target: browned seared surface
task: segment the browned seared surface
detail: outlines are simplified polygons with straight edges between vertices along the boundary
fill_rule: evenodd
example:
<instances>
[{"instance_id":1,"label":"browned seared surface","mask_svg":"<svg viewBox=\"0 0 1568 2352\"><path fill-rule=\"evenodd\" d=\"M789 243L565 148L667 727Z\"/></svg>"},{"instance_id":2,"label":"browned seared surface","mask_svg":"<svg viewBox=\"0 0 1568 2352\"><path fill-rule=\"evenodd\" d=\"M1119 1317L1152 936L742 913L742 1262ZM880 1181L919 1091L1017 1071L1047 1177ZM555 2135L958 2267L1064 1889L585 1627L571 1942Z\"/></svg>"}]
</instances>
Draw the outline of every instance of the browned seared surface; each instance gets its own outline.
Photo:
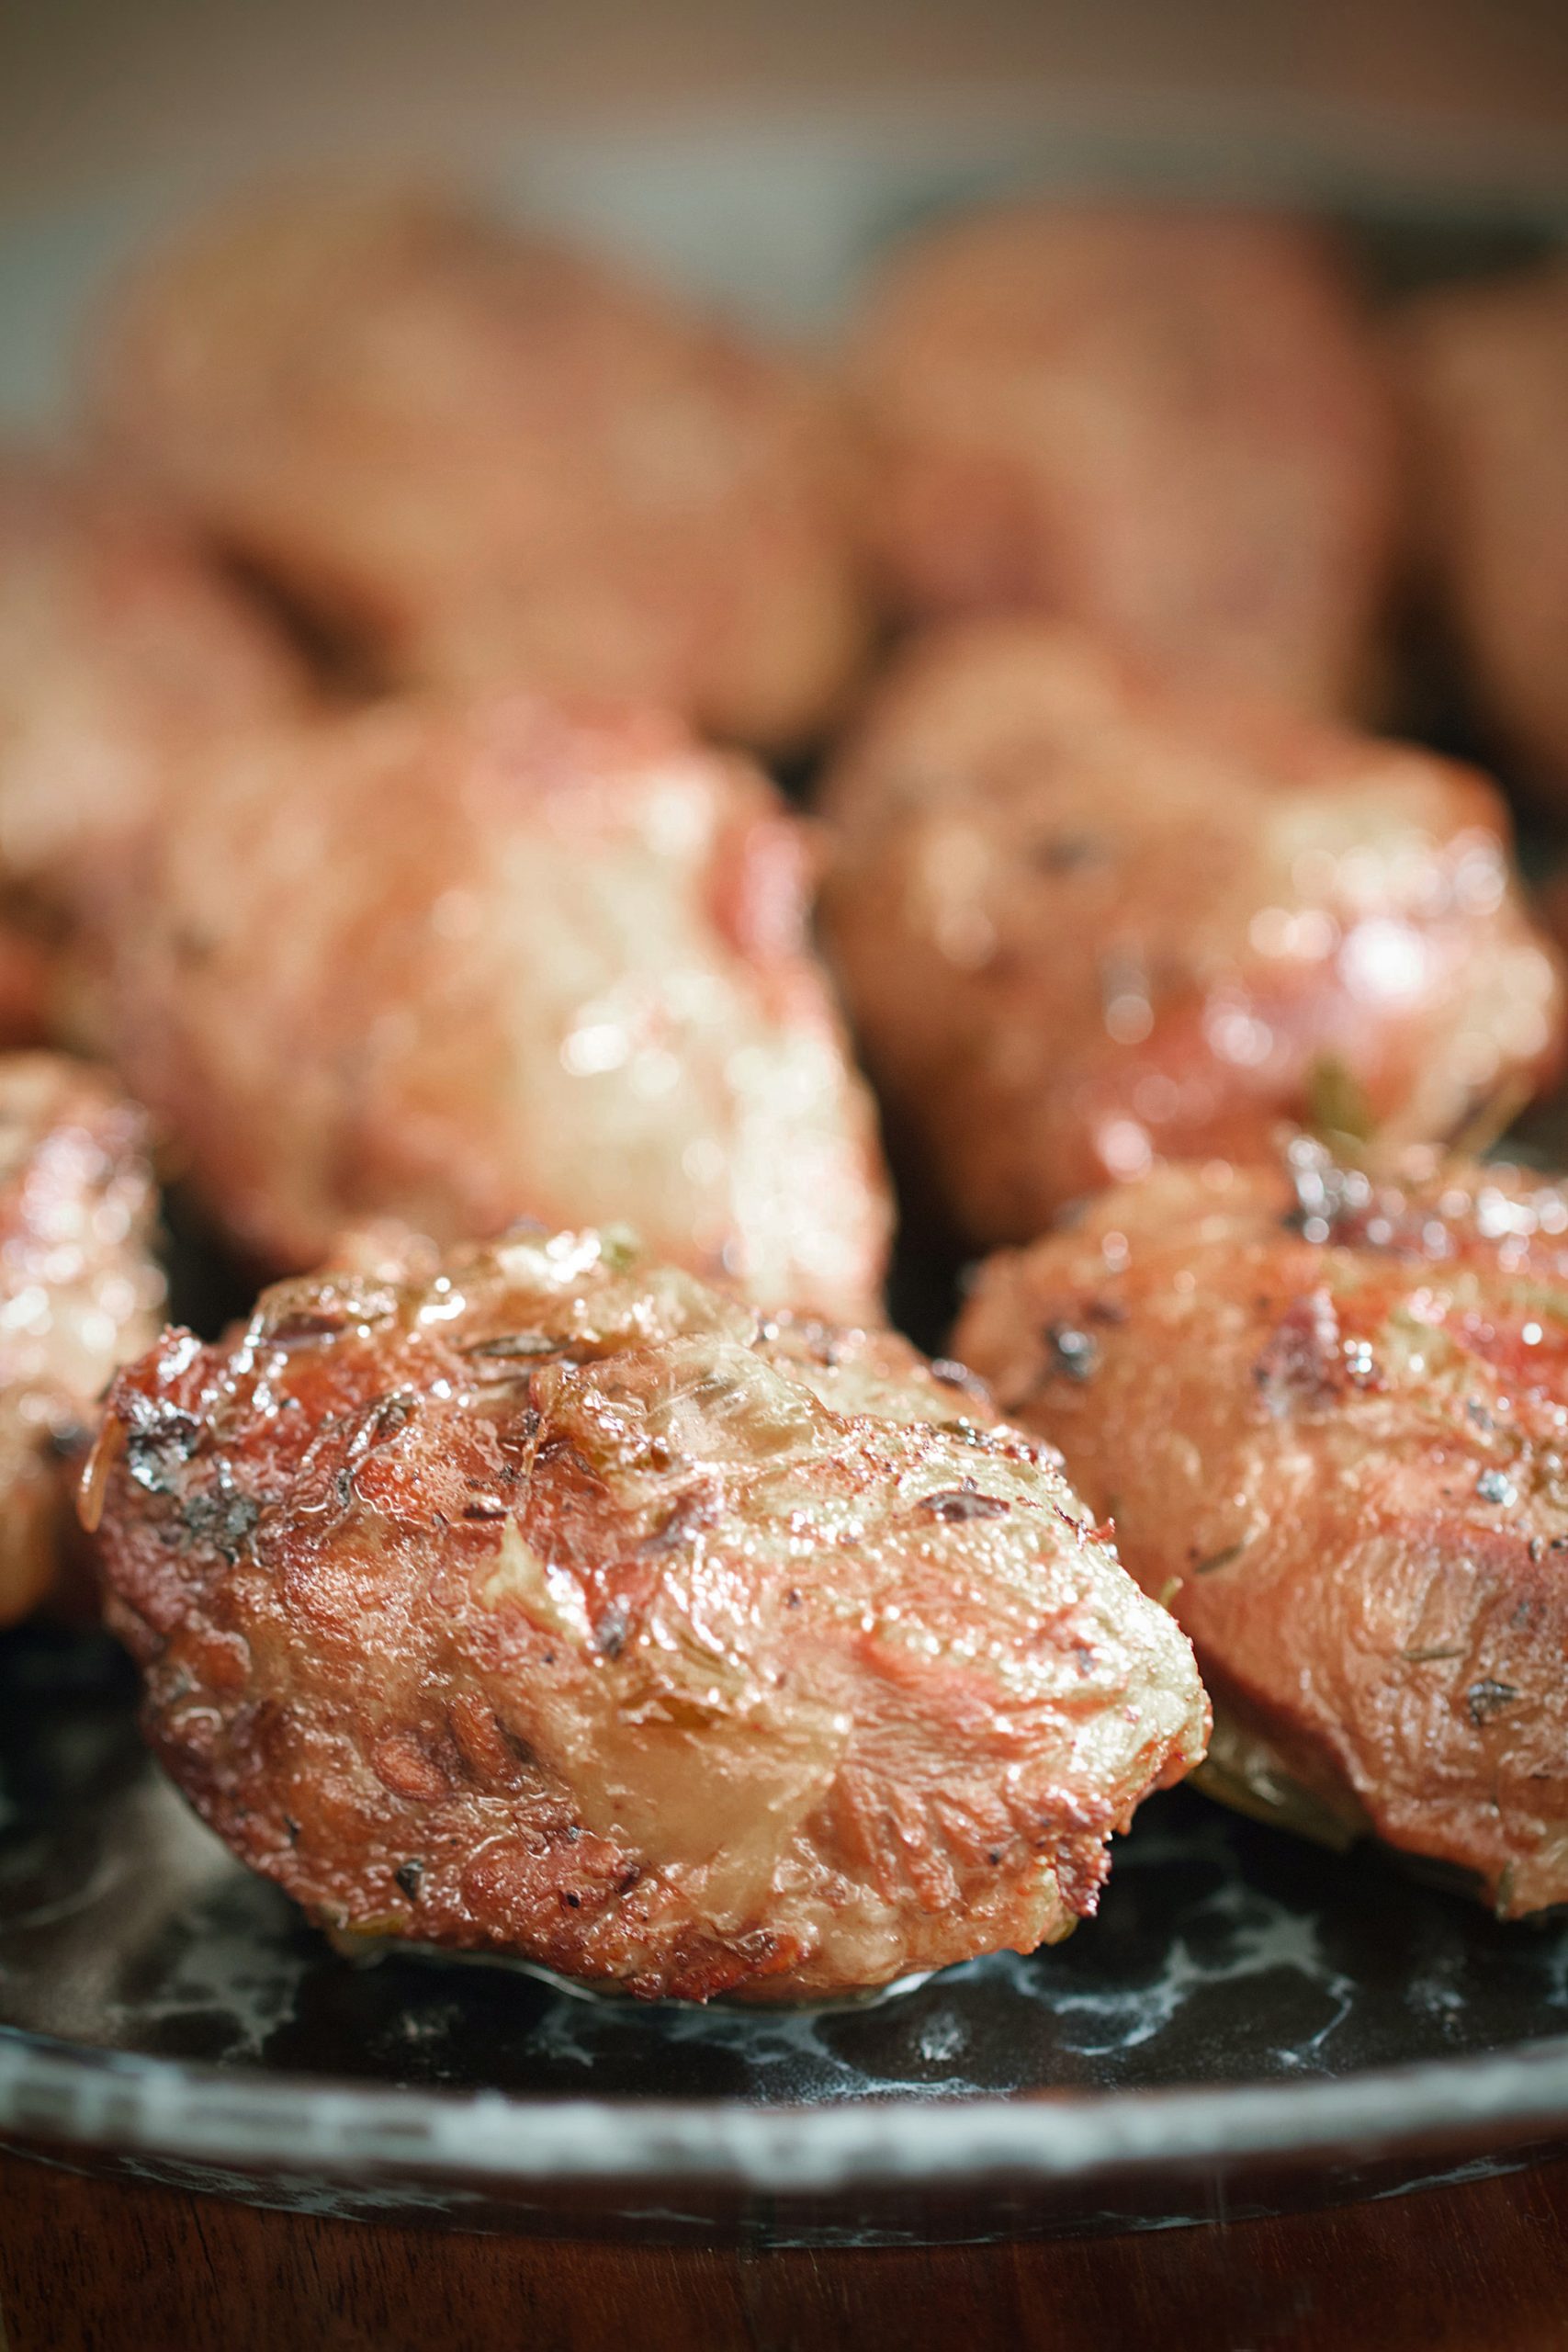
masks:
<instances>
[{"instance_id":1,"label":"browned seared surface","mask_svg":"<svg viewBox=\"0 0 1568 2352\"><path fill-rule=\"evenodd\" d=\"M1263 1157L1282 1118L1408 1141L1449 1136L1478 1105L1526 1098L1557 1061L1563 1017L1560 965L1524 911L1509 865L1510 824L1486 779L1427 752L1329 729L1276 709L1154 689L1121 668L1112 655L1047 621L1022 617L953 626L912 648L885 683L828 779L824 804L838 842L825 893L826 937L870 1063L891 1109L917 1138L961 1225L976 1241L1032 1240L1064 1201L1168 1156Z\"/></svg>"},{"instance_id":2,"label":"browned seared surface","mask_svg":"<svg viewBox=\"0 0 1568 2352\"><path fill-rule=\"evenodd\" d=\"M659 1254L739 1284L759 1299L858 1317L874 1311L891 1219L869 1095L849 1063L836 1009L807 941L807 837L753 766L696 747L673 720L615 709L565 710L517 696L446 711L392 705L259 739L210 763L122 911L107 998L119 1067L178 1147L192 1187L233 1240L276 1272L318 1263L344 1222L390 1214L445 1240L496 1231L514 1219L633 1218Z\"/></svg>"},{"instance_id":3,"label":"browned seared surface","mask_svg":"<svg viewBox=\"0 0 1568 2352\"><path fill-rule=\"evenodd\" d=\"M58 1057L39 1053L0 1056L0 1625L22 1616L50 1591L73 1532L70 1497L75 1466L96 1422L100 1397L117 1366L152 1343L164 1299L162 1278L149 1255L156 1205L141 1115L96 1073Z\"/></svg>"},{"instance_id":4,"label":"browned seared surface","mask_svg":"<svg viewBox=\"0 0 1568 2352\"><path fill-rule=\"evenodd\" d=\"M1303 1144L1271 1169L1169 1168L1094 1201L1077 1222L1029 1251L989 1261L954 1341L995 1385L1001 1408L1062 1446L1072 1479L1095 1510L1113 1515L1121 1555L1147 1590L1166 1596L1193 1641L1224 1730L1214 1754L1249 1805L1351 1832L1368 1825L1397 1848L1471 1872L1506 1917L1568 1900L1568 1191L1529 1171L1420 1159L1397 1181L1375 1181Z\"/></svg>"},{"instance_id":5,"label":"browned seared surface","mask_svg":"<svg viewBox=\"0 0 1568 2352\"><path fill-rule=\"evenodd\" d=\"M120 1630L147 1672L146 1727L172 1775L233 1849L335 1929L517 1954L639 1996L786 1997L852 1991L1004 1945L1030 1951L1093 1909L1109 1837L1153 1784L1179 1777L1202 1752L1207 1710L1186 1642L1123 1574L1044 1450L1001 1425L956 1367L928 1366L901 1339L757 1316L611 1235L516 1233L491 1249L453 1251L438 1275L331 1272L266 1292L246 1330L215 1349L175 1330L119 1380L85 1494Z\"/></svg>"}]
</instances>

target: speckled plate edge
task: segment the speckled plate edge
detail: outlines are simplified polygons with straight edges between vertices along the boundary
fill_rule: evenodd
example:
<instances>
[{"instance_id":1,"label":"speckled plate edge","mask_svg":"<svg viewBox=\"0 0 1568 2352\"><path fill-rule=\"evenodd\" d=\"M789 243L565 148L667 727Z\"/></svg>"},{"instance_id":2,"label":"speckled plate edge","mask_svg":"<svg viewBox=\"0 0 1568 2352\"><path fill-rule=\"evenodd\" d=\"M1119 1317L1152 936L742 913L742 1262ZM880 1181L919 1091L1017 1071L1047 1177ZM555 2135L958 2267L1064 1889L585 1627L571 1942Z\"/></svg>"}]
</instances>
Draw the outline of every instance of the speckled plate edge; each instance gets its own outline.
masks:
<instances>
[{"instance_id":1,"label":"speckled plate edge","mask_svg":"<svg viewBox=\"0 0 1568 2352\"><path fill-rule=\"evenodd\" d=\"M524 2099L495 2093L443 2093L288 2075L239 2076L231 2070L67 2046L0 2027L0 2132L17 2142L163 2160L357 2178L367 2171L436 2182L705 2182L747 2194L785 2198L906 2185L939 2191L998 2177L1043 2183L1120 2170L1350 2152L1371 2159L1439 2142L1459 2150L1568 2133L1568 2034L1492 2055L1380 2069L1338 2081L977 2099L955 2103L894 2100L819 2109L761 2109L738 2102Z\"/></svg>"}]
</instances>

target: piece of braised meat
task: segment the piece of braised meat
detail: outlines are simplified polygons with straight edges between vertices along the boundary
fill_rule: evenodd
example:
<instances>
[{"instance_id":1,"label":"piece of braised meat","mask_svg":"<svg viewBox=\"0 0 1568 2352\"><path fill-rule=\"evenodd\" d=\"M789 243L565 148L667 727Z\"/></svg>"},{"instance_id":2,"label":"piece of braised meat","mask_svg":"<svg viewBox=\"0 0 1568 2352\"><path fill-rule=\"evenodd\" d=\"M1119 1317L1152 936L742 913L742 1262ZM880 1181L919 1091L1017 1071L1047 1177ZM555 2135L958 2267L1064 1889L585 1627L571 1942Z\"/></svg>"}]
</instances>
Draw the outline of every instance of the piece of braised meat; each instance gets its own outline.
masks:
<instances>
[{"instance_id":1,"label":"piece of braised meat","mask_svg":"<svg viewBox=\"0 0 1568 2352\"><path fill-rule=\"evenodd\" d=\"M116 1367L153 1343L164 1303L163 1279L150 1254L157 1205L141 1116L98 1073L62 1057L40 1053L0 1055L0 1625L17 1620L50 1594L80 1545L71 1501L76 1473L96 1423L101 1397Z\"/></svg>"},{"instance_id":2,"label":"piece of braised meat","mask_svg":"<svg viewBox=\"0 0 1568 2352\"><path fill-rule=\"evenodd\" d=\"M850 374L871 446L866 531L894 603L917 617L1034 608L1088 627L1136 658L1187 681L1276 695L1320 716L1358 708L1378 689L1399 479L1383 361L1341 252L1322 229L1286 219L1192 209L1032 204L945 222L895 259L851 344Z\"/></svg>"},{"instance_id":3,"label":"piece of braised meat","mask_svg":"<svg viewBox=\"0 0 1568 2352\"><path fill-rule=\"evenodd\" d=\"M1468 667L1483 713L1542 795L1560 807L1568 802L1568 262L1491 281L1437 288L1408 306L1396 338L1413 439L1412 526L1438 603Z\"/></svg>"},{"instance_id":4,"label":"piece of braised meat","mask_svg":"<svg viewBox=\"0 0 1568 2352\"><path fill-rule=\"evenodd\" d=\"M452 709L393 704L253 740L210 763L122 908L101 992L118 1065L173 1141L192 1190L234 1243L273 1272L318 1264L344 1224L385 1214L449 1242L529 1216L549 1225L627 1214L659 1254L737 1284L760 1300L859 1318L874 1314L891 1219L870 1096L850 1063L837 1011L808 943L809 836L755 767L696 746L673 719L605 708L572 710L519 696Z\"/></svg>"},{"instance_id":5,"label":"piece of braised meat","mask_svg":"<svg viewBox=\"0 0 1568 2352\"><path fill-rule=\"evenodd\" d=\"M1061 1477L1055 1454L1001 1425L957 1366L930 1366L898 1338L757 1315L606 1233L517 1234L400 1279L383 1234L333 1271L265 1293L248 1328L217 1348L175 1330L118 1380L85 1492L118 1629L146 1672L145 1727L175 1780L232 1849L336 1931L519 1956L637 1996L798 1998L854 1992L1003 1946L1030 1951L1093 1909L1110 1837L1151 1787L1179 1777L1202 1753L1207 1709L1185 1638L1125 1575Z\"/></svg>"},{"instance_id":6,"label":"piece of braised meat","mask_svg":"<svg viewBox=\"0 0 1568 2352\"><path fill-rule=\"evenodd\" d=\"M1172 1167L1092 1201L1077 1222L1028 1251L989 1261L954 1340L995 1385L1002 1408L1062 1447L1070 1476L1095 1510L1113 1515L1121 1556L1190 1634L1218 1718L1206 1783L1247 1809L1342 1841L1367 1828L1406 1853L1459 1869L1509 1918L1568 1899L1568 1189L1530 1171L1418 1157L1401 1172L1374 1177L1303 1143L1274 1168Z\"/></svg>"},{"instance_id":7,"label":"piece of braised meat","mask_svg":"<svg viewBox=\"0 0 1568 2352\"><path fill-rule=\"evenodd\" d=\"M1500 1117L1545 1082L1559 1062L1564 1011L1560 959L1526 914L1510 864L1511 828L1502 798L1483 777L1426 751L1344 732L1278 709L1152 687L1088 639L1035 618L957 624L912 647L881 686L827 781L823 804L836 840L824 899L825 941L894 1124L908 1133L968 1238L984 1243L1034 1239L1062 1203L1168 1156L1266 1157L1283 1120L1402 1142L1447 1138L1483 1108Z\"/></svg>"},{"instance_id":8,"label":"piece of braised meat","mask_svg":"<svg viewBox=\"0 0 1568 2352\"><path fill-rule=\"evenodd\" d=\"M0 454L0 892L19 894L41 914L71 914L118 887L128 845L164 810L175 777L226 732L292 715L306 697L302 667L264 615L211 568L184 534L111 480L16 450Z\"/></svg>"},{"instance_id":9,"label":"piece of braised meat","mask_svg":"<svg viewBox=\"0 0 1568 2352\"><path fill-rule=\"evenodd\" d=\"M867 636L852 544L840 423L826 390L801 365L689 310L671 295L549 242L408 191L315 189L255 198L198 224L130 285L96 350L91 405L115 457L332 628L362 644L395 683L630 695L677 709L706 731L774 746L813 735L833 713Z\"/></svg>"}]
</instances>

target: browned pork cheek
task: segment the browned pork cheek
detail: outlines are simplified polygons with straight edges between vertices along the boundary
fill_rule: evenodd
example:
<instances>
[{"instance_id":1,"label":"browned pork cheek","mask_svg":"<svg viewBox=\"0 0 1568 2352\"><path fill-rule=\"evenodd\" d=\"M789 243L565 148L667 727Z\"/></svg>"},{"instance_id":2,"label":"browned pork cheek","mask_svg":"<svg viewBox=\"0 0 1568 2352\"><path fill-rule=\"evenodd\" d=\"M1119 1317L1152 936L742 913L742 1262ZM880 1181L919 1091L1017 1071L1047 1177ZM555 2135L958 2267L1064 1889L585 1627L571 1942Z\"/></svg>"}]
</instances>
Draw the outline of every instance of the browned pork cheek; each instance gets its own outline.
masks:
<instances>
[{"instance_id":1,"label":"browned pork cheek","mask_svg":"<svg viewBox=\"0 0 1568 2352\"><path fill-rule=\"evenodd\" d=\"M1290 220L1185 209L1032 204L947 222L896 257L852 339L848 368L871 448L866 532L894 603L917 616L1033 607L1087 626L1141 660L1186 680L1272 695L1319 715L1358 707L1375 684L1393 538L1397 475L1385 369L1341 254L1325 232Z\"/></svg>"},{"instance_id":2,"label":"browned pork cheek","mask_svg":"<svg viewBox=\"0 0 1568 2352\"><path fill-rule=\"evenodd\" d=\"M302 670L264 616L213 570L186 535L110 478L18 452L0 453L0 888L54 915L89 910L118 886L129 844L164 812L175 779L226 733L292 715L305 699Z\"/></svg>"},{"instance_id":3,"label":"browned pork cheek","mask_svg":"<svg viewBox=\"0 0 1568 2352\"><path fill-rule=\"evenodd\" d=\"M1062 1446L1072 1479L1095 1510L1113 1515L1120 1555L1147 1590L1164 1595L1192 1638L1217 1711L1213 1784L1248 1808L1340 1838L1368 1828L1406 1853L1459 1869L1508 1917L1568 1898L1568 1193L1559 1182L1511 1168L1416 1159L1403 1173L1374 1178L1303 1142L1272 1169L1172 1167L1094 1200L1077 1222L1028 1251L990 1261L961 1320L956 1343L995 1384L1002 1408Z\"/></svg>"},{"instance_id":4,"label":"browned pork cheek","mask_svg":"<svg viewBox=\"0 0 1568 2352\"><path fill-rule=\"evenodd\" d=\"M130 284L96 351L90 400L99 431L118 459L402 683L626 695L662 703L717 734L774 745L812 735L830 714L861 655L865 630L846 512L841 429L831 399L801 363L766 351L599 263L429 198L394 190L314 190L254 198L198 226Z\"/></svg>"},{"instance_id":5,"label":"browned pork cheek","mask_svg":"<svg viewBox=\"0 0 1568 2352\"><path fill-rule=\"evenodd\" d=\"M74 1475L96 1425L100 1400L115 1367L152 1343L164 1298L163 1280L150 1255L156 1204L141 1116L96 1072L51 1054L0 1055L0 1625L18 1619L50 1594L79 1544L70 1498Z\"/></svg>"},{"instance_id":6,"label":"browned pork cheek","mask_svg":"<svg viewBox=\"0 0 1568 2352\"><path fill-rule=\"evenodd\" d=\"M653 714L508 697L445 708L393 704L256 739L209 764L120 912L107 990L118 1063L173 1140L191 1190L231 1240L270 1271L303 1271L321 1258L344 1223L392 1215L444 1241L497 1231L517 1216L631 1218L659 1253L773 1302L860 1318L875 1312L891 1216L870 1097L850 1063L834 1002L806 937L810 861L806 831L750 763L698 748L675 722Z\"/></svg>"},{"instance_id":7,"label":"browned pork cheek","mask_svg":"<svg viewBox=\"0 0 1568 2352\"><path fill-rule=\"evenodd\" d=\"M1428 582L1465 662L1482 715L1543 795L1560 804L1568 799L1568 265L1558 264L1492 282L1436 290L1410 305L1395 339L1413 438L1412 526Z\"/></svg>"},{"instance_id":8,"label":"browned pork cheek","mask_svg":"<svg viewBox=\"0 0 1568 2352\"><path fill-rule=\"evenodd\" d=\"M834 844L824 896L825 937L874 1076L968 1238L980 1242L1032 1240L1063 1202L1168 1156L1265 1156L1282 1119L1401 1142L1449 1136L1480 1107L1526 1098L1557 1065L1563 993L1558 957L1528 919L1510 867L1508 816L1485 778L1430 753L1314 724L1275 708L1153 688L1100 647L1049 622L1022 618L957 625L913 645L884 683L827 779L823 802Z\"/></svg>"},{"instance_id":9,"label":"browned pork cheek","mask_svg":"<svg viewBox=\"0 0 1568 2352\"><path fill-rule=\"evenodd\" d=\"M624 1235L520 1233L414 1272L330 1271L265 1293L248 1328L215 1349L175 1330L118 1381L85 1493L119 1630L146 1670L145 1726L175 1781L230 1844L334 1930L517 1956L643 1996L785 1998L852 1992L1006 1945L1032 1951L1093 1908L1109 1837L1153 1784L1179 1777L1201 1753L1208 1711L1184 1636L1127 1578L1063 1479L1052 1451L1001 1425L956 1366L929 1366L902 1340L756 1313L640 1255Z\"/></svg>"}]
</instances>

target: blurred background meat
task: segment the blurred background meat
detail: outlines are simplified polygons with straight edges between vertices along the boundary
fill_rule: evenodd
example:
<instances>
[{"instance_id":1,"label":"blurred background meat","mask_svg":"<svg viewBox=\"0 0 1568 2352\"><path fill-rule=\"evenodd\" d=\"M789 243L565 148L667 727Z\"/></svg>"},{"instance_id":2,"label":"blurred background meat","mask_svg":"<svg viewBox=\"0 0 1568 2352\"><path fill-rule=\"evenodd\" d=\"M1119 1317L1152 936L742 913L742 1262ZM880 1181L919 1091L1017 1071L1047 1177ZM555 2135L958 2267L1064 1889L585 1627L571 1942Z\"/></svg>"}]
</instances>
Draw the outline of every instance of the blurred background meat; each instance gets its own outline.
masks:
<instances>
[{"instance_id":1,"label":"blurred background meat","mask_svg":"<svg viewBox=\"0 0 1568 2352\"><path fill-rule=\"evenodd\" d=\"M260 737L209 765L124 899L109 943L106 994L118 1064L167 1133L194 1193L230 1238L262 1266L301 1269L321 1259L345 1221L392 1214L443 1240L491 1232L518 1216L629 1221L660 1254L743 1287L754 1297L859 1318L876 1312L891 1220L870 1097L851 1064L829 989L807 944L809 842L759 772L739 757L704 751L670 718L513 697L448 708L396 703Z\"/></svg>"},{"instance_id":2,"label":"blurred background meat","mask_svg":"<svg viewBox=\"0 0 1568 2352\"><path fill-rule=\"evenodd\" d=\"M62 992L57 943L49 927L40 925L28 910L8 906L0 915L0 1051L48 1044L58 1024Z\"/></svg>"},{"instance_id":3,"label":"blurred background meat","mask_svg":"<svg viewBox=\"0 0 1568 2352\"><path fill-rule=\"evenodd\" d=\"M1262 1157L1285 1119L1394 1141L1444 1138L1480 1103L1517 1104L1557 1066L1563 1012L1560 967L1511 879L1507 813L1485 779L1425 752L1333 729L1275 707L1179 695L1145 684L1100 647L1043 620L961 625L914 646L885 681L828 777L823 804L836 838L824 901L827 940L874 1076L969 1238L1029 1240L1064 1201L1172 1155Z\"/></svg>"},{"instance_id":4,"label":"blurred background meat","mask_svg":"<svg viewBox=\"0 0 1568 2352\"><path fill-rule=\"evenodd\" d=\"M939 227L888 267L852 342L851 368L873 453L866 526L894 605L914 616L1033 608L1081 624L1182 681L1272 693L1318 713L1353 709L1376 680L1396 519L1392 422L1377 345L1346 258L1323 232L1292 220L1166 208L1089 209L1042 204L969 217Z\"/></svg>"},{"instance_id":5,"label":"blurred background meat","mask_svg":"<svg viewBox=\"0 0 1568 2352\"><path fill-rule=\"evenodd\" d=\"M178 774L226 733L288 715L303 704L306 679L295 656L264 615L210 567L178 526L108 479L17 450L0 454L0 888L54 915L111 889L134 837L159 821Z\"/></svg>"},{"instance_id":6,"label":"blurred background meat","mask_svg":"<svg viewBox=\"0 0 1568 2352\"><path fill-rule=\"evenodd\" d=\"M138 276L96 352L93 401L106 442L134 475L343 635L362 644L391 681L623 695L660 703L717 735L781 747L812 737L832 715L864 648L865 622L845 516L847 458L831 401L805 368L597 261L433 198L357 190L263 198L200 225Z\"/></svg>"},{"instance_id":7,"label":"blurred background meat","mask_svg":"<svg viewBox=\"0 0 1568 2352\"><path fill-rule=\"evenodd\" d=\"M1412 436L1413 527L1433 595L1498 750L1559 812L1568 804L1568 263L1436 290L1409 306L1397 337Z\"/></svg>"}]
</instances>

